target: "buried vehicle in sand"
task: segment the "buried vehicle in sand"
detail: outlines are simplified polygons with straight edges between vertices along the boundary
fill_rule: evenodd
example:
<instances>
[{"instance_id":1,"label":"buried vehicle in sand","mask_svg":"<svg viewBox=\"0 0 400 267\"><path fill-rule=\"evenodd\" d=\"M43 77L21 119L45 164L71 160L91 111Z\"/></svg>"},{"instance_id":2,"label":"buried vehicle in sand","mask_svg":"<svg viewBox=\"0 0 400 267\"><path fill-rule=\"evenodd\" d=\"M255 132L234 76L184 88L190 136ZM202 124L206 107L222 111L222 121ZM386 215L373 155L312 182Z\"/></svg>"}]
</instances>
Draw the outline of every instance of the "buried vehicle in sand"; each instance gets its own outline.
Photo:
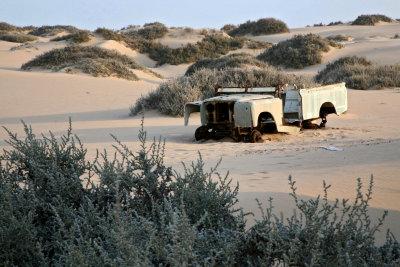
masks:
<instances>
[{"instance_id":1,"label":"buried vehicle in sand","mask_svg":"<svg viewBox=\"0 0 400 267\"><path fill-rule=\"evenodd\" d=\"M191 113L200 111L201 125L195 132L195 140L210 139L218 139L229 136L238 141L261 142L263 133L284 132L284 133L297 132L302 128L317 126L311 122L318 119L322 119L319 127L325 127L327 114L341 114L347 111L347 89L344 83L340 83L310 88L299 89L295 86L281 85L274 87L267 87L253 88L249 87L239 88L215 86L215 96L201 101L186 103L184 117L186 126Z\"/></svg>"}]
</instances>

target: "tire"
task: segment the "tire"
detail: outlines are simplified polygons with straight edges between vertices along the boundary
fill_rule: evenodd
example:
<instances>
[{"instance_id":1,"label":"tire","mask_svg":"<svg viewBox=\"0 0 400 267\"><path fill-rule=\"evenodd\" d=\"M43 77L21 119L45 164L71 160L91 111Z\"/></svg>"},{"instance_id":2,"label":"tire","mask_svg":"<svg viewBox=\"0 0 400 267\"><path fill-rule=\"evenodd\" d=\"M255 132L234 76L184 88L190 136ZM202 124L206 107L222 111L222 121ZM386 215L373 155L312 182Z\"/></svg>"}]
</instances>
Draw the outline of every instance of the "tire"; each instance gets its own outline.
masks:
<instances>
[{"instance_id":1,"label":"tire","mask_svg":"<svg viewBox=\"0 0 400 267\"><path fill-rule=\"evenodd\" d=\"M207 139L209 138L209 134L208 129L206 126L201 126L197 128L195 132L195 139L198 141L203 139Z\"/></svg>"},{"instance_id":2,"label":"tire","mask_svg":"<svg viewBox=\"0 0 400 267\"><path fill-rule=\"evenodd\" d=\"M260 143L262 140L262 134L257 130L253 130L250 135L250 142L255 143Z\"/></svg>"}]
</instances>

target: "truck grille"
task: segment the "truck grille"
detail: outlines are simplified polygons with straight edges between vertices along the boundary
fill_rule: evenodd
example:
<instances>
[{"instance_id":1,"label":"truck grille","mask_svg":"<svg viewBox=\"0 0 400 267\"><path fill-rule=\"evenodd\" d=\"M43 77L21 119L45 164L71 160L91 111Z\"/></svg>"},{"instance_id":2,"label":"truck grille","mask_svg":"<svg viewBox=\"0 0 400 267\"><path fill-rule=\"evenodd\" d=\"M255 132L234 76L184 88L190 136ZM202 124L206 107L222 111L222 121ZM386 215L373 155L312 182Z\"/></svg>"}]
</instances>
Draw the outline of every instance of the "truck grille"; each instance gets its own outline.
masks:
<instances>
[{"instance_id":1,"label":"truck grille","mask_svg":"<svg viewBox=\"0 0 400 267\"><path fill-rule=\"evenodd\" d=\"M224 123L222 124L231 123L234 121L233 110L234 112L234 102L210 102L205 105L207 116L207 122L210 124L217 124Z\"/></svg>"}]
</instances>

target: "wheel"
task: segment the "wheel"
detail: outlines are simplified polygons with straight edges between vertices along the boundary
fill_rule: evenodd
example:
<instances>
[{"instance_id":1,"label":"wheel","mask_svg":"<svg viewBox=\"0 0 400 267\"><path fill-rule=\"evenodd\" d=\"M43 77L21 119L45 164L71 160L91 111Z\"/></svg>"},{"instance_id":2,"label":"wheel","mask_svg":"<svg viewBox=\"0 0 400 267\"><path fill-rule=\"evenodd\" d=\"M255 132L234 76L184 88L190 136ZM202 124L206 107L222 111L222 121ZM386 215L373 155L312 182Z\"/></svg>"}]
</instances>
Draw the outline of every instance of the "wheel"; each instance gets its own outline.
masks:
<instances>
[{"instance_id":1,"label":"wheel","mask_svg":"<svg viewBox=\"0 0 400 267\"><path fill-rule=\"evenodd\" d=\"M253 130L250 135L250 142L254 143L258 143L262 141L262 134L257 130Z\"/></svg>"},{"instance_id":2,"label":"wheel","mask_svg":"<svg viewBox=\"0 0 400 267\"><path fill-rule=\"evenodd\" d=\"M209 138L209 134L208 129L206 126L201 126L197 128L195 132L195 139L198 141L203 139L207 139Z\"/></svg>"}]
</instances>

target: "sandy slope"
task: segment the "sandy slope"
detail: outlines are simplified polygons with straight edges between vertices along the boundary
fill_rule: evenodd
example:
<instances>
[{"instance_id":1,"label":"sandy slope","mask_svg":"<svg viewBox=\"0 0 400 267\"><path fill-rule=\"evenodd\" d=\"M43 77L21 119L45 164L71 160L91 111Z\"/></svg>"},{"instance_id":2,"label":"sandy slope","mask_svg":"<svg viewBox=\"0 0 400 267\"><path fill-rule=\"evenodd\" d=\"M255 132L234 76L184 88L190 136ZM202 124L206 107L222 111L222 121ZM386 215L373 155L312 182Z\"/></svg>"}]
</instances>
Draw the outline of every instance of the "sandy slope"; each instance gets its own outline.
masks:
<instances>
[{"instance_id":1,"label":"sandy slope","mask_svg":"<svg viewBox=\"0 0 400 267\"><path fill-rule=\"evenodd\" d=\"M165 116L153 111L146 112L145 127L150 139L161 136L166 139L166 163L182 171L181 162L189 163L197 158L200 151L208 169L222 158L222 162L219 169L222 174L229 170L234 183L240 182L240 205L251 211L257 211L255 197L265 201L270 196L274 197L277 210L283 210L286 215L290 214L293 207L286 194L289 190L287 179L291 173L298 184L298 193L306 197L315 197L322 192L322 181L332 184L330 200L337 198L351 198L355 196L356 178L361 177L366 186L372 173L375 178L375 187L372 205L375 218L384 209L392 210L386 223L400 238L400 121L398 115L400 111L400 90L389 89L376 91L361 91L349 90L349 112L339 117L329 115L327 129L303 131L297 134L277 134L265 137L262 144L237 143L228 138L218 141L195 142L193 135L200 123L199 116L193 116L188 127L183 127L183 119ZM113 143L112 133L135 150L139 147L137 136L141 120L140 116L128 117L128 108L139 97L155 89L163 81L147 73L137 72L142 81L132 82L114 78L96 78L81 74L54 73L49 71L29 72L19 70L20 65L51 48L66 46L65 42L49 42L42 38L40 42L12 50L17 44L0 41L0 124L22 135L21 119L32 126L36 133L45 133L51 130L57 135L64 133L68 126L68 117L72 118L74 131L88 149L88 156L93 157L97 149L110 148ZM257 37L257 39L275 42L289 37L294 34L312 32L327 36L340 33L355 37L354 43L345 44L346 48L329 52L324 59L324 63L345 55L363 55L382 64L400 63L400 39L389 39L400 30L400 24L395 23L372 27L358 26L341 26L294 29L291 34ZM133 58L167 78L179 76L185 72L188 65L156 67L153 61L146 56L130 50L116 42L96 38L89 44L116 50ZM191 39L186 36L175 39L170 35L164 42L172 44L197 41L197 36ZM0 148L8 147L3 140L7 138L5 130L0 130ZM323 146L341 147L344 151L326 151ZM315 73L322 65L308 68L302 72Z\"/></svg>"}]
</instances>

